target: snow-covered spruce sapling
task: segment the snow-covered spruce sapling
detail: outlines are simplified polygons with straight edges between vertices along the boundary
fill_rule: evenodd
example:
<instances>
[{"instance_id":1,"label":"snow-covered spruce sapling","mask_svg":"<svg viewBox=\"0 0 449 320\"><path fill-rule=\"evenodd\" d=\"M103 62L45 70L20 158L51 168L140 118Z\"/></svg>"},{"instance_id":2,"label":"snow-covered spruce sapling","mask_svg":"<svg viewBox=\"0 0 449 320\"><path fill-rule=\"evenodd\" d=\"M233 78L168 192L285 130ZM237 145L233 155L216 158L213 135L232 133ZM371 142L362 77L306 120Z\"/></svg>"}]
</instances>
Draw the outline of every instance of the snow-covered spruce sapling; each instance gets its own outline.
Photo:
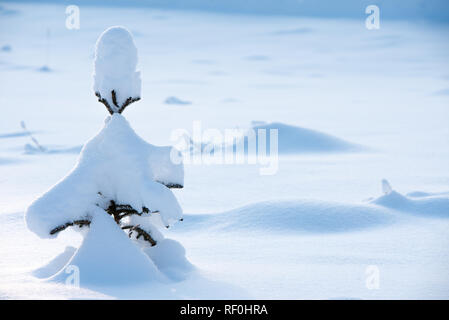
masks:
<instances>
[{"instance_id":1,"label":"snow-covered spruce sapling","mask_svg":"<svg viewBox=\"0 0 449 320\"><path fill-rule=\"evenodd\" d=\"M163 237L157 226L168 227L173 223L182 219L182 211L170 188L183 188L183 165L172 163L170 155L174 152L171 147L158 147L147 143L136 134L127 121L121 114L127 106L140 99L141 80L140 73L136 71L137 59L137 50L131 35L124 27L111 27L102 34L96 43L94 82L94 91L98 98L106 107L111 115L106 119L104 128L94 137L84 145L75 168L63 179L30 205L26 213L26 221L29 228L43 238L53 237L70 226L84 229L90 226L96 215L110 215L120 228L144 247L155 246Z\"/></svg>"}]
</instances>

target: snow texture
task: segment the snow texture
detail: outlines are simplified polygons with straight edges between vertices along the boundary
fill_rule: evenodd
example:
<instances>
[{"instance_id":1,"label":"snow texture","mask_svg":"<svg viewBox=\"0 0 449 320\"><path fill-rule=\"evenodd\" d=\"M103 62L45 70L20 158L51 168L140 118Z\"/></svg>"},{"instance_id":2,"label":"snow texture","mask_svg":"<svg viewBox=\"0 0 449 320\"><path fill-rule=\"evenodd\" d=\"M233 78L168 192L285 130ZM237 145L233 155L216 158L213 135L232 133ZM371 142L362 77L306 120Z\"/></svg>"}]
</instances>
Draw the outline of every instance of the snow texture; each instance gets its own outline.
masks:
<instances>
[{"instance_id":1,"label":"snow texture","mask_svg":"<svg viewBox=\"0 0 449 320\"><path fill-rule=\"evenodd\" d=\"M65 267L67 263L73 256L77 250L76 248L71 246L67 246L64 251L50 261L45 265L33 271L32 274L38 278L42 278L42 279L51 277L57 273Z\"/></svg>"},{"instance_id":2,"label":"snow texture","mask_svg":"<svg viewBox=\"0 0 449 320\"><path fill-rule=\"evenodd\" d=\"M382 189L383 195L370 201L373 204L387 208L407 213L425 215L433 217L445 218L449 217L449 193L428 193L420 191L413 192L406 195L404 195L394 190L388 180L382 178Z\"/></svg>"},{"instance_id":3,"label":"snow texture","mask_svg":"<svg viewBox=\"0 0 449 320\"><path fill-rule=\"evenodd\" d=\"M449 218L449 196L430 195L428 196L423 195L414 198L409 196L403 195L396 191L392 190L392 191L372 201L373 204L396 210L413 214L424 215L445 218Z\"/></svg>"},{"instance_id":4,"label":"snow texture","mask_svg":"<svg viewBox=\"0 0 449 320\"><path fill-rule=\"evenodd\" d=\"M142 7L129 7L129 1L118 1L120 6L97 0L101 6L82 6L80 31L62 30L60 5L33 3L2 3L0 10L1 45L11 45L12 52L0 51L4 108L4 115L0 120L0 256L0 299L148 299L239 299L236 287L244 288L247 299L449 299L449 279L448 212L447 207L449 174L448 87L449 53L448 28L443 24L417 23L416 16L448 16L447 0L380 1L381 29L366 30L364 9L370 2L354 5L357 0L333 1L295 1L299 13L328 16L332 19L275 16L276 10L295 13L289 5L282 6L276 0L254 1L246 12L263 11L272 15L256 16L211 14L203 12L157 10L143 5L154 1L138 1ZM40 194L66 175L80 155L48 151L80 146L97 132L104 109L95 103L86 74L94 61L85 51L111 21L129 26L139 47L139 69L149 74L147 103L155 107L130 109L127 118L139 134L157 145L169 145L171 128L191 128L193 120L202 120L204 128L241 128L254 119L308 128L366 146L370 152L305 154L299 152L279 159L279 171L274 176L260 176L257 165L214 166L190 164L185 171L189 187L176 195L185 212L184 221L165 231L164 235L183 244L192 265L211 280L199 279L193 272L183 281L171 281L169 267L154 253L166 240L160 240L157 246L143 249L165 278L162 282L147 282L138 287L123 285L110 290L91 290L40 280L60 271L60 282L75 249L61 255L67 246L80 247L83 237L69 229L52 241L41 239L27 229L23 217L26 207ZM35 146L19 127L23 119L48 152L23 153L25 142ZM373 265L380 268L380 288L368 291L366 268ZM162 102L172 94L194 102L195 107L170 107ZM375 182L384 177L395 183L393 192L386 196ZM221 4L234 8L246 6L247 2L222 0ZM47 60L45 49L47 27L51 30ZM202 8L214 6L215 1L198 0ZM165 7L177 2L179 10L187 1L163 1ZM116 238L117 224L103 234ZM36 72L42 65L48 65L53 72ZM265 218L262 203L269 201L269 213ZM186 257L164 257L163 261L180 261ZM360 201L374 195L381 196L370 202ZM237 218L236 224L225 217L228 213ZM30 273L43 265L39 277ZM348 14L357 19L333 19ZM46 264L54 257L59 257L53 264ZM84 273L83 266L80 273L82 286ZM402 20L387 20L393 15ZM370 221L363 221L364 211ZM199 64L199 60L215 62Z\"/></svg>"},{"instance_id":5,"label":"snow texture","mask_svg":"<svg viewBox=\"0 0 449 320\"><path fill-rule=\"evenodd\" d=\"M109 286L124 284L130 285L147 281L165 281L164 276L174 281L184 281L196 268L186 259L184 247L177 241L154 236L154 232L150 233L159 242L156 246L140 249L131 242L112 218L108 216L98 209L92 220L91 227L78 250L68 245L64 251L45 265L33 271L33 275L39 278L63 283L67 278L67 271L69 266L77 266L80 276L80 285L90 288L92 285Z\"/></svg>"},{"instance_id":6,"label":"snow texture","mask_svg":"<svg viewBox=\"0 0 449 320\"><path fill-rule=\"evenodd\" d=\"M124 117L118 114L114 114L107 118L103 129L83 147L78 162L73 170L51 189L32 203L26 211L26 221L29 229L44 238L50 237L50 231L56 227L72 221L84 219L90 220L94 211L100 206L107 207L110 199L122 204L128 204L135 208L147 208L151 211L159 211L162 223L167 226L179 220L182 215L182 211L172 192L162 183L183 185L183 164L173 164L170 160L171 147L155 147L138 137Z\"/></svg>"},{"instance_id":7,"label":"snow texture","mask_svg":"<svg viewBox=\"0 0 449 320\"><path fill-rule=\"evenodd\" d=\"M384 194L366 204L355 204L332 201L304 200L287 200L265 201L251 204L225 212L217 214L201 214L185 215L183 224L176 229L182 231L190 231L195 228L226 232L236 232L248 230L277 233L330 233L351 232L388 226L400 221L405 217L401 213L408 213L425 215L438 218L449 218L449 195L428 195L424 193L420 193L418 198L403 195L393 190L387 180L383 179L382 184ZM390 189L386 192L386 182Z\"/></svg>"},{"instance_id":8,"label":"snow texture","mask_svg":"<svg viewBox=\"0 0 449 320\"><path fill-rule=\"evenodd\" d=\"M136 71L137 61L137 49L131 34L126 28L118 26L109 28L103 32L97 41L95 50L94 75L94 89L95 93L99 93L102 98L106 99L111 107L118 111L118 107L113 102L111 93L114 89L117 97L117 105L120 106L129 98L140 98L141 94L141 83L140 72Z\"/></svg>"},{"instance_id":9,"label":"snow texture","mask_svg":"<svg viewBox=\"0 0 449 320\"><path fill-rule=\"evenodd\" d=\"M169 96L171 97L167 97L164 102L165 104L174 105L190 105L191 103L190 101L182 100L174 96Z\"/></svg>"},{"instance_id":10,"label":"snow texture","mask_svg":"<svg viewBox=\"0 0 449 320\"><path fill-rule=\"evenodd\" d=\"M270 130L278 130L278 153L283 154L314 153L339 152L353 152L363 150L362 146L348 142L344 140L325 133L314 130L286 124L278 122L267 123L262 121L253 121L251 128L248 132L242 139L244 144L245 152L248 152L248 137L255 134L254 143L258 153L260 132L265 132L266 142L266 150L270 150L271 143L270 140ZM239 150L238 145L243 142L239 140L232 146L235 150Z\"/></svg>"},{"instance_id":11,"label":"snow texture","mask_svg":"<svg viewBox=\"0 0 449 320\"><path fill-rule=\"evenodd\" d=\"M183 224L178 226L176 230L189 231L193 228L226 232L236 232L247 230L285 234L286 233L331 233L348 232L385 226L395 223L397 218L384 208L372 205L351 204L313 200L279 200L275 201L265 201L251 204L225 212L217 214L204 214L186 215Z\"/></svg>"},{"instance_id":12,"label":"snow texture","mask_svg":"<svg viewBox=\"0 0 449 320\"><path fill-rule=\"evenodd\" d=\"M81 246L68 264L79 268L80 282L81 286L88 287L94 285L106 286L147 282L161 280L161 275L149 257L143 253L141 249L132 242L111 217L105 214L103 210L97 208L91 223L90 229ZM68 277L64 269L50 279L53 281L60 282L65 282Z\"/></svg>"},{"instance_id":13,"label":"snow texture","mask_svg":"<svg viewBox=\"0 0 449 320\"><path fill-rule=\"evenodd\" d=\"M382 179L382 192L386 195L391 193L392 192L392 188L390 184L387 179Z\"/></svg>"},{"instance_id":14,"label":"snow texture","mask_svg":"<svg viewBox=\"0 0 449 320\"><path fill-rule=\"evenodd\" d=\"M234 14L244 14L268 16L270 15L283 16L317 17L334 18L347 18L360 19L364 9L369 5L375 4L381 8L382 12L382 17L386 19L424 19L440 21L447 21L449 17L448 11L449 6L446 0L412 0L402 1L380 0L375 1L367 0L322 0L318 1L310 0L248 0L244 1L238 0L216 0L212 1L208 0L115 0L113 5L122 6L131 6L143 7L149 10L159 8L182 11L206 11ZM80 4L99 5L104 5L109 2L103 0L80 0L76 2ZM47 0L50 2L58 2L55 0Z\"/></svg>"},{"instance_id":15,"label":"snow texture","mask_svg":"<svg viewBox=\"0 0 449 320\"><path fill-rule=\"evenodd\" d=\"M144 249L144 251L151 259L162 273L169 278L176 281L184 280L196 268L185 258L185 248L178 242L171 239L164 239L158 242L158 245Z\"/></svg>"}]
</instances>

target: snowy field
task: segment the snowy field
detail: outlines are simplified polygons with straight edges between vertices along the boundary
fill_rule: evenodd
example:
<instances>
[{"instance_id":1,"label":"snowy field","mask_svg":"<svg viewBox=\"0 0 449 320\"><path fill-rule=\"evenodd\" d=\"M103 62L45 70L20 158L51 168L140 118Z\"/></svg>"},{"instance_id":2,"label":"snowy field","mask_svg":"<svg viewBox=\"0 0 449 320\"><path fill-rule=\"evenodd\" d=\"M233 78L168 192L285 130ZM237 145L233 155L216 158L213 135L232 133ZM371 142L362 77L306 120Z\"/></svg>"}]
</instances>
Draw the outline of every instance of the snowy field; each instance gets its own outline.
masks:
<instances>
[{"instance_id":1,"label":"snowy field","mask_svg":"<svg viewBox=\"0 0 449 320\"><path fill-rule=\"evenodd\" d=\"M309 18L209 13L142 8L80 6L80 30L67 30L65 5L0 3L0 219L0 299L89 298L190 299L213 298L298 299L449 299L449 25L417 20L381 20L380 30L366 30L364 19ZM172 131L181 128L191 132L195 121L201 121L202 129L250 128L252 121L263 121L279 129L279 164L275 175L260 175L260 164L207 165L185 164L184 188L173 191L184 211L184 220L163 233L182 244L194 269L184 276L159 279L146 283L77 288L45 279L62 268L83 240L79 233L68 229L55 239L41 239L27 228L23 214L32 201L56 183L74 167L83 144L102 129L108 111L94 97L92 76L95 41L104 29L114 25L124 25L132 32L139 55L138 67L142 78L142 100L129 106L124 115L139 136L155 145L169 145ZM381 184L382 178L390 181L393 192ZM41 152L28 133L46 150Z\"/></svg>"}]
</instances>

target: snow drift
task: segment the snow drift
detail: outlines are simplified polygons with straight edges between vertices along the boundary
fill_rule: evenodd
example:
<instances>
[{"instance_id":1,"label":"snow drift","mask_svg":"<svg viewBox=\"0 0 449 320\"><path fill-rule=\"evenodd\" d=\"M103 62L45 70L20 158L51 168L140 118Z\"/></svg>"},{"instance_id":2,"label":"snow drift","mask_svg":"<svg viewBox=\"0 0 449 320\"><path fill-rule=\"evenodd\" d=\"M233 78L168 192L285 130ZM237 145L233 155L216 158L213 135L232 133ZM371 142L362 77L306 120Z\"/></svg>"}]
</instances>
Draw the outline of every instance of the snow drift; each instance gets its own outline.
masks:
<instances>
[{"instance_id":1,"label":"snow drift","mask_svg":"<svg viewBox=\"0 0 449 320\"><path fill-rule=\"evenodd\" d=\"M367 6L374 4L379 6L382 11L382 17L388 19L404 19L404 17L411 19L429 19L438 20L443 22L448 20L449 7L447 1L443 0L414 0L402 1L380 0L375 1L367 0L343 0L339 1L329 0L284 0L280 1L276 0L216 0L212 1L208 0L115 0L113 5L123 5L144 6L158 8L181 10L200 10L216 12L253 14L274 15L304 16L334 18L351 18L360 19L365 16L364 11ZM78 0L77 3L84 4L109 5L110 1L100 0ZM52 3L57 1L51 0Z\"/></svg>"},{"instance_id":2,"label":"snow drift","mask_svg":"<svg viewBox=\"0 0 449 320\"><path fill-rule=\"evenodd\" d=\"M404 195L394 190L390 187L384 195L371 201L371 203L384 207L407 213L436 217L449 218L449 195L446 193L441 193L435 194L423 192L414 192L407 195Z\"/></svg>"},{"instance_id":3,"label":"snow drift","mask_svg":"<svg viewBox=\"0 0 449 320\"><path fill-rule=\"evenodd\" d=\"M247 230L268 232L302 232L321 233L344 232L355 231L368 228L378 227L394 223L398 219L387 209L371 205L346 204L342 203L313 200L291 200L289 201L266 201L248 205L227 212L216 214L201 214L185 215L183 224L178 226L176 230L188 230L194 227L198 229L229 232Z\"/></svg>"},{"instance_id":4,"label":"snow drift","mask_svg":"<svg viewBox=\"0 0 449 320\"><path fill-rule=\"evenodd\" d=\"M440 193L436 194L423 192L415 192L415 197L405 196L393 190L389 182L383 178L382 183L383 195L364 204L354 204L314 200L267 201L251 204L225 212L216 214L189 214L184 216L184 222L177 230L187 231L194 227L199 229L229 232L247 230L269 232L299 232L322 233L347 232L386 226L397 222L409 213L441 218L449 218L449 193Z\"/></svg>"},{"instance_id":5,"label":"snow drift","mask_svg":"<svg viewBox=\"0 0 449 320\"><path fill-rule=\"evenodd\" d=\"M193 104L189 101L180 99L174 96L170 96L165 99L164 103L170 105L188 105Z\"/></svg>"},{"instance_id":6,"label":"snow drift","mask_svg":"<svg viewBox=\"0 0 449 320\"><path fill-rule=\"evenodd\" d=\"M260 137L259 130L265 131L266 143L266 150L270 150L270 130L278 130L278 153L283 154L312 153L335 152L349 152L362 150L362 146L354 144L328 134L310 129L300 127L277 122L268 123L260 121L253 121L252 126L243 136L231 146L236 152L241 149L242 143L246 154L251 148L251 142L255 147L257 153L259 149L259 141ZM255 139L249 142L252 135Z\"/></svg>"},{"instance_id":7,"label":"snow drift","mask_svg":"<svg viewBox=\"0 0 449 320\"><path fill-rule=\"evenodd\" d=\"M81 246L76 253L68 263L68 265L76 266L79 270L79 278L81 286L105 286L156 281L163 279L157 268L148 256L144 254L142 250L133 243L114 221L111 217L107 215L100 209L94 216L90 228ZM52 281L65 282L68 276L63 268L58 274L51 278Z\"/></svg>"},{"instance_id":8,"label":"snow drift","mask_svg":"<svg viewBox=\"0 0 449 320\"><path fill-rule=\"evenodd\" d=\"M67 263L73 256L77 250L76 248L71 246L67 246L64 251L58 255L46 264L43 266L33 271L32 273L35 277L44 279L52 276L61 271L65 267Z\"/></svg>"}]
</instances>

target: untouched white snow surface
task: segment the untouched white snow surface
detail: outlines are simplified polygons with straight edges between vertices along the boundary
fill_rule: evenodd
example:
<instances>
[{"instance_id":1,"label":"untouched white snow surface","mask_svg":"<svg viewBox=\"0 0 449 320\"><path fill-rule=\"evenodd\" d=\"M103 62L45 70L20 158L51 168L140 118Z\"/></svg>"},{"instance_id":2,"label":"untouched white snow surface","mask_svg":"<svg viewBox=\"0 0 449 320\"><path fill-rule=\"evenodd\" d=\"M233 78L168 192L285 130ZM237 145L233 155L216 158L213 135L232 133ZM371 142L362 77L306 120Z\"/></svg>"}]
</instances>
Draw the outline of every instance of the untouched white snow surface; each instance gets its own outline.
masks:
<instances>
[{"instance_id":1,"label":"untouched white snow surface","mask_svg":"<svg viewBox=\"0 0 449 320\"><path fill-rule=\"evenodd\" d=\"M446 213L449 194L449 95L449 60L448 27L443 24L381 20L381 30L366 30L363 19L345 20L246 16L138 9L81 6L81 29L67 30L64 23L65 6L3 3L0 12L0 45L11 49L0 53L1 102L3 115L0 119L0 298L257 298L318 299L449 298L449 219ZM356 153L329 152L282 154L278 172L272 176L260 176L258 165L186 165L184 189L173 191L185 213L184 220L164 233L171 239L162 245L177 254L166 256L155 250L146 253L160 272L161 281L148 281L151 285L80 289L45 280L67 264L81 245L81 235L68 229L54 239L41 239L26 228L24 215L27 205L67 174L78 158L79 146L97 133L105 117L105 109L92 94L93 45L101 31L112 25L124 25L133 33L139 52L139 68L143 73L142 101L127 108L125 116L139 136L158 145L169 145L172 129L183 128L192 132L192 121L201 120L203 129L243 127L254 120L285 124L326 134L366 148ZM25 145L35 145L19 125L22 120L47 152L29 152ZM169 96L186 97L194 104L169 107L163 102ZM379 288L369 289L365 283L373 266L379 270ZM382 177L391 182L392 190L379 188ZM38 72L43 65L48 65L49 72Z\"/></svg>"},{"instance_id":2,"label":"untouched white snow surface","mask_svg":"<svg viewBox=\"0 0 449 320\"><path fill-rule=\"evenodd\" d=\"M425 217L434 217L449 218L449 196L425 196L417 198L407 197L393 190L389 194L381 196L366 203L356 205L347 203L311 200L297 200L267 201L249 205L218 214L198 214L185 216L186 222L177 228L181 231L193 231L197 228L223 232L244 231L268 231L281 234L290 233L296 234L303 233L335 233L359 231L366 229L371 229L388 226L407 221L407 214L421 215Z\"/></svg>"}]
</instances>

